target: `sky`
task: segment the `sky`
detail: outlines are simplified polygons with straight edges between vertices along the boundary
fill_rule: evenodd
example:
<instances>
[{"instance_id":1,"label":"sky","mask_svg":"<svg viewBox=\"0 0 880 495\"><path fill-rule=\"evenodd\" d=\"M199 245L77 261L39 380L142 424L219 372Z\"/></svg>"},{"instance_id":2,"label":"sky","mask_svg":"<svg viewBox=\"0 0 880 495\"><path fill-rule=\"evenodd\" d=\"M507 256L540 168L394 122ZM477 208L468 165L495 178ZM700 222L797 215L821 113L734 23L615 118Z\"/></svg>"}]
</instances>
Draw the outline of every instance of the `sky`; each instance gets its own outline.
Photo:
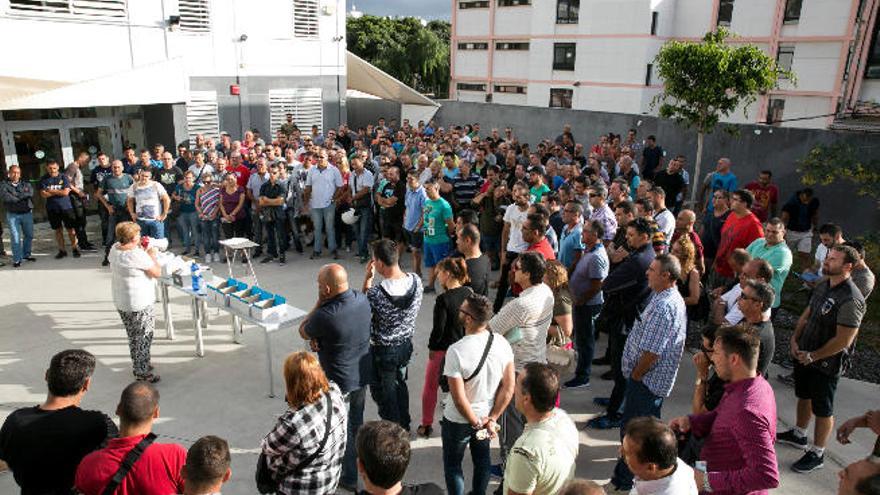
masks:
<instances>
[{"instance_id":1,"label":"sky","mask_svg":"<svg viewBox=\"0 0 880 495\"><path fill-rule=\"evenodd\" d=\"M346 0L347 4L347 11L351 9L353 3L358 10L367 14L383 16L387 15L420 17L428 20L437 19L442 19L449 20L450 16L451 2L447 0Z\"/></svg>"}]
</instances>

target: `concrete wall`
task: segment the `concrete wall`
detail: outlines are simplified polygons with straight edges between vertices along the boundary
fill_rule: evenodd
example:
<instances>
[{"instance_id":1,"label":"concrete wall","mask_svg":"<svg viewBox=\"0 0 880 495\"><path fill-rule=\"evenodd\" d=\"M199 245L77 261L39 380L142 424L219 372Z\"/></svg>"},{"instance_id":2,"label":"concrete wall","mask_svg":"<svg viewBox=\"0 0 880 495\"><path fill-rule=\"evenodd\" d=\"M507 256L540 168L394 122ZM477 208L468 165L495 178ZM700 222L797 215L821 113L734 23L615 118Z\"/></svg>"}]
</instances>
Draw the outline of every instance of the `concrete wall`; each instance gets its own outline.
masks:
<instances>
[{"instance_id":1,"label":"concrete wall","mask_svg":"<svg viewBox=\"0 0 880 495\"><path fill-rule=\"evenodd\" d=\"M365 127L369 124L375 124L380 117L384 117L388 122L392 119L398 119L400 122L401 109L401 105L396 102L388 100L365 98L349 98L347 102L348 124L351 130L355 130L359 127Z\"/></svg>"},{"instance_id":2,"label":"concrete wall","mask_svg":"<svg viewBox=\"0 0 880 495\"><path fill-rule=\"evenodd\" d=\"M600 134L613 132L625 135L628 128L637 128L640 140L653 133L669 157L679 154L685 154L692 174L696 151L696 133L681 128L673 122L650 116L586 111L536 108L507 105L442 101L442 106L435 117L437 124L446 127L452 125L478 122L487 134L494 126L500 128L511 126L521 143L529 143L534 147L541 139L557 137L565 123L572 123L576 141L591 145L597 141ZM880 159L880 142L876 135L845 132L746 125L736 125L737 135L726 133L720 128L706 137L702 171L711 170L719 157L728 156L734 163L734 172L743 184L755 178L760 170L769 169L774 172L774 179L781 189L781 202L786 201L801 185L795 161L805 156L816 145L844 141L859 150L863 159ZM880 211L873 200L856 196L854 187L848 183L839 182L830 186L814 186L821 203L820 221L841 223L848 235L880 230Z\"/></svg>"}]
</instances>

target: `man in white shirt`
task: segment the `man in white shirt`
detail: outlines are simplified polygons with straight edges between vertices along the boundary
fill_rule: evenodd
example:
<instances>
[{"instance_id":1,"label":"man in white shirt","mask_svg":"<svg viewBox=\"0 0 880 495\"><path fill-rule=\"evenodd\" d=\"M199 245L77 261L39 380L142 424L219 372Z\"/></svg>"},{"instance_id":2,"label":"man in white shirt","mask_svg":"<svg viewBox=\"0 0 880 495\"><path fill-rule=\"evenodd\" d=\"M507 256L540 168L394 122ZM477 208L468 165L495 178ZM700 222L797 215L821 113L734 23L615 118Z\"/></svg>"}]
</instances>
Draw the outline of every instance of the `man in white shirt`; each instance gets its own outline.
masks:
<instances>
[{"instance_id":1,"label":"man in white shirt","mask_svg":"<svg viewBox=\"0 0 880 495\"><path fill-rule=\"evenodd\" d=\"M621 447L621 455L635 476L633 491L634 495L697 495L698 491L695 483L693 469L677 456L677 440L675 434L668 425L653 417L641 417L628 421Z\"/></svg>"},{"instance_id":2,"label":"man in white shirt","mask_svg":"<svg viewBox=\"0 0 880 495\"><path fill-rule=\"evenodd\" d=\"M196 183L200 184L202 179L204 176L213 175L215 171L213 166L205 162L205 155L200 151L196 151L194 154L194 162L187 170L192 172L195 178Z\"/></svg>"},{"instance_id":3,"label":"man in white shirt","mask_svg":"<svg viewBox=\"0 0 880 495\"><path fill-rule=\"evenodd\" d=\"M490 454L490 440L495 436L498 419L513 397L515 377L512 350L509 343L500 335L491 333L487 326L492 314L490 301L485 297L474 293L465 299L459 310L459 318L465 331L465 336L449 347L446 353L443 373L448 381L450 394L445 401L442 424L442 438L444 471L448 493L464 493L464 477L461 464L465 449L470 444L474 468L472 493L485 493L489 482Z\"/></svg>"},{"instance_id":4,"label":"man in white shirt","mask_svg":"<svg viewBox=\"0 0 880 495\"><path fill-rule=\"evenodd\" d=\"M711 315L715 324L726 326L735 325L745 318L737 302L741 296L743 284L746 280L755 280L763 282L770 283L773 273L773 269L766 260L758 259L752 259L745 266L739 276L740 283L736 284L733 288L723 294L714 302ZM768 308L765 313L769 317L770 309Z\"/></svg>"},{"instance_id":5,"label":"man in white shirt","mask_svg":"<svg viewBox=\"0 0 880 495\"><path fill-rule=\"evenodd\" d=\"M170 210L170 199L164 187L151 179L152 175L150 169L142 168L137 171L136 181L128 191L127 207L132 220L139 224L143 235L158 239L165 238L164 221Z\"/></svg>"},{"instance_id":6,"label":"man in white shirt","mask_svg":"<svg viewBox=\"0 0 880 495\"><path fill-rule=\"evenodd\" d=\"M523 289L518 298L511 301L489 322L489 328L494 332L501 334L513 345L515 370L519 373L531 362L546 363L546 347L547 331L552 319L554 300L553 292L543 281L546 265L543 256L536 252L527 252L518 256L514 264L514 282L519 284ZM523 431L524 419L512 404L507 407L501 419L501 434L502 458L506 459L513 444Z\"/></svg>"},{"instance_id":7,"label":"man in white shirt","mask_svg":"<svg viewBox=\"0 0 880 495\"><path fill-rule=\"evenodd\" d=\"M523 183L517 182L512 188L513 204L508 205L505 211L503 219L504 223L501 239L502 244L501 259L501 274L493 309L497 314L503 305L509 285L509 275L511 266L515 261L518 255L526 250L529 245L522 237L522 227L528 216L529 204L529 188Z\"/></svg>"},{"instance_id":8,"label":"man in white shirt","mask_svg":"<svg viewBox=\"0 0 880 495\"><path fill-rule=\"evenodd\" d=\"M335 236L335 206L337 198L344 192L342 175L335 166L331 166L328 160L328 153L326 149L321 149L318 153L318 159L317 166L310 168L306 177L304 199L309 204L310 214L314 228L314 249L311 259L315 259L321 257L323 246L323 234L322 230L326 229L328 249L332 254L334 259L339 259Z\"/></svg>"},{"instance_id":9,"label":"man in white shirt","mask_svg":"<svg viewBox=\"0 0 880 495\"><path fill-rule=\"evenodd\" d=\"M676 225L676 219L672 212L667 209L666 202L666 195L665 191L662 187L656 186L650 190L648 195L654 205L654 219L660 229L663 233L667 243L670 244Z\"/></svg>"}]
</instances>

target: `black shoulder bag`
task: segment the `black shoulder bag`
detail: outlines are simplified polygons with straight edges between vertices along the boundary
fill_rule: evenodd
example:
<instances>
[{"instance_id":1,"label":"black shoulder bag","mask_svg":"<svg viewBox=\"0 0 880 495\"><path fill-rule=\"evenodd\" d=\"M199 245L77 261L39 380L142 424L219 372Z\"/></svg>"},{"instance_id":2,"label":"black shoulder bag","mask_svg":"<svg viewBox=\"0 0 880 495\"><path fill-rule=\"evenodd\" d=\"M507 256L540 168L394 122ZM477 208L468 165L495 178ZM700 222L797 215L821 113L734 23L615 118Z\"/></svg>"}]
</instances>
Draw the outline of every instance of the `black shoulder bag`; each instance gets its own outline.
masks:
<instances>
[{"instance_id":1,"label":"black shoulder bag","mask_svg":"<svg viewBox=\"0 0 880 495\"><path fill-rule=\"evenodd\" d=\"M152 431L144 437L137 445L128 452L121 463L119 468L110 480L103 490L102 495L113 495L119 486L137 461L142 455L148 446L152 444L157 437Z\"/></svg>"},{"instance_id":2,"label":"black shoulder bag","mask_svg":"<svg viewBox=\"0 0 880 495\"><path fill-rule=\"evenodd\" d=\"M258 490L260 494L272 494L277 492L279 484L274 478L268 466L268 462L265 454L261 452L259 456L255 476ZM291 474L297 474L313 462L325 447L329 437L331 427L332 411L332 402L329 390L326 394L327 412L324 435L317 449L297 465Z\"/></svg>"},{"instance_id":3,"label":"black shoulder bag","mask_svg":"<svg viewBox=\"0 0 880 495\"><path fill-rule=\"evenodd\" d=\"M482 355L477 367L470 376L464 379L465 383L469 382L479 374L486 360L494 338L494 332L490 330L488 339ZM448 377L442 374L442 367L441 369L441 375L439 379L439 384L441 389L444 393L448 393L450 389L449 390ZM444 358L444 368L445 366L445 356Z\"/></svg>"}]
</instances>

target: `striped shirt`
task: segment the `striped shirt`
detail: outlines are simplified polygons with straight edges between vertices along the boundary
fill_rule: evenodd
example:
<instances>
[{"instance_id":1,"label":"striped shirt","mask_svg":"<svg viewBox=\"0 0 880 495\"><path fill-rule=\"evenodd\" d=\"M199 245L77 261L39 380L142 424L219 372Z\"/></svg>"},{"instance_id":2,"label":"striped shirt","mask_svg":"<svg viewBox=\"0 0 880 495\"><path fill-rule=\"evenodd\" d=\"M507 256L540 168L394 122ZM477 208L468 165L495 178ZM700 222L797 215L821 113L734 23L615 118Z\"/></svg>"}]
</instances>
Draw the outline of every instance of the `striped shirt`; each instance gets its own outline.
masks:
<instances>
[{"instance_id":1,"label":"striped shirt","mask_svg":"<svg viewBox=\"0 0 880 495\"><path fill-rule=\"evenodd\" d=\"M489 323L489 328L493 331L509 337L509 333L515 329L519 329L522 339L513 343L515 371L521 371L528 362L546 363L546 345L547 331L552 320L554 301L554 296L552 291L544 282L525 289L518 297L507 304L492 319Z\"/></svg>"},{"instance_id":2,"label":"striped shirt","mask_svg":"<svg viewBox=\"0 0 880 495\"><path fill-rule=\"evenodd\" d=\"M200 197L200 215L202 218L212 220L216 218L219 209L220 191L219 187L212 186L206 189L202 189Z\"/></svg>"},{"instance_id":3,"label":"striped shirt","mask_svg":"<svg viewBox=\"0 0 880 495\"><path fill-rule=\"evenodd\" d=\"M647 306L640 316L626 341L622 362L623 375L629 377L636 366L643 352L648 352L660 356L651 369L643 376L642 381L653 394L659 397L668 397L673 387L682 355L686 333L686 309L683 299L675 286L659 292L653 292Z\"/></svg>"}]
</instances>

